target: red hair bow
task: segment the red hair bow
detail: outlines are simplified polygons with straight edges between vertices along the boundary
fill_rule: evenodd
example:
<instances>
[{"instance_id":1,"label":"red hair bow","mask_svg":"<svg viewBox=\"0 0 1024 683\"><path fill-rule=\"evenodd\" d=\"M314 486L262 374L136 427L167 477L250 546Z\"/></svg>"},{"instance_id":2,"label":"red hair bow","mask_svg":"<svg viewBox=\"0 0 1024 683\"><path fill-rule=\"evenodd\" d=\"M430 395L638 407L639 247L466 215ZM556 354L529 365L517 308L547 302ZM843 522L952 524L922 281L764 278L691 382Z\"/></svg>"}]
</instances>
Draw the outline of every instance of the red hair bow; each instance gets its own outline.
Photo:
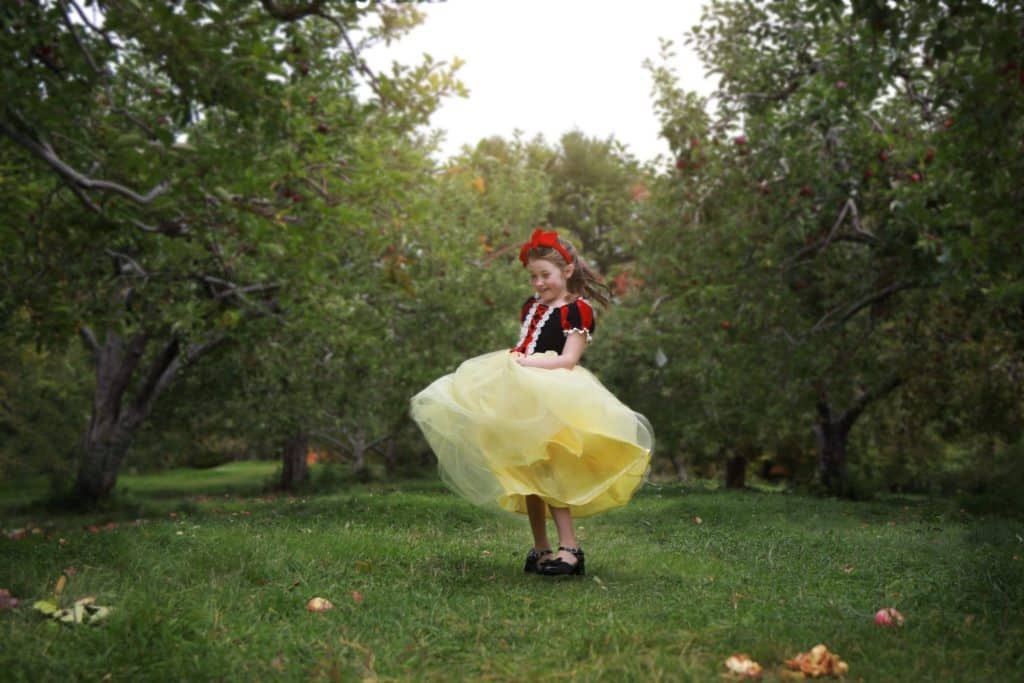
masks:
<instances>
[{"instance_id":1,"label":"red hair bow","mask_svg":"<svg viewBox=\"0 0 1024 683\"><path fill-rule=\"evenodd\" d=\"M519 258L525 267L528 263L528 256L530 251L535 248L542 247L549 247L554 249L560 253L564 258L567 264L571 264L573 261L569 253L558 241L558 233L554 231L545 232L538 228L534 230L529 241L528 241L521 246Z\"/></svg>"}]
</instances>

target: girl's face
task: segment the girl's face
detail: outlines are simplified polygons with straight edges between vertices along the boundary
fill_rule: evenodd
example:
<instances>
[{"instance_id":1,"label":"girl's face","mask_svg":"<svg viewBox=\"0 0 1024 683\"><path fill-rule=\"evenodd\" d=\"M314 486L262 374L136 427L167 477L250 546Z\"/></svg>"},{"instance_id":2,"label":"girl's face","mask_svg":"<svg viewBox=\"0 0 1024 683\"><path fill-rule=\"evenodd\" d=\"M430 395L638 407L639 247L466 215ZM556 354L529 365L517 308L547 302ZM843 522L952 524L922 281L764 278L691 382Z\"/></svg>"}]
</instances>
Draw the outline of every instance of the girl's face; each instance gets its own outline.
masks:
<instances>
[{"instance_id":1,"label":"girl's face","mask_svg":"<svg viewBox=\"0 0 1024 683\"><path fill-rule=\"evenodd\" d=\"M561 267L545 259L533 259L528 262L527 268L530 274L530 281L541 302L548 305L562 300L567 294L567 282L573 271L573 264Z\"/></svg>"}]
</instances>

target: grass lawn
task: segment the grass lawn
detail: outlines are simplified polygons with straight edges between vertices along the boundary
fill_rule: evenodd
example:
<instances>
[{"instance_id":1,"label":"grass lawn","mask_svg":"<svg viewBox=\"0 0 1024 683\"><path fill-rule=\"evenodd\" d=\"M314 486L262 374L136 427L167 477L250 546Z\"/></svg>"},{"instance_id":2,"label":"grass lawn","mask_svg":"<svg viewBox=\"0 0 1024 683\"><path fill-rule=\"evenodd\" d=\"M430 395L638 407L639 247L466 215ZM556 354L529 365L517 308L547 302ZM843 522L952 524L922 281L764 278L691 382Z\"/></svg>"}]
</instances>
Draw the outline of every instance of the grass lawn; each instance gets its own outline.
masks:
<instances>
[{"instance_id":1,"label":"grass lawn","mask_svg":"<svg viewBox=\"0 0 1024 683\"><path fill-rule=\"evenodd\" d=\"M336 494L299 497L256 495L274 465L240 462L220 469L123 478L119 485L136 503L106 514L57 516L24 511L25 487L0 489L3 529L39 527L22 538L0 537L0 586L22 601L22 606L0 613L0 662L3 680L505 680L716 681L729 654L745 652L765 666L765 681L783 680L782 661L821 642L849 663L848 681L1020 681L1024 664L1024 522L964 513L947 501L905 500L856 503L774 493L734 492L679 486L647 487L624 509L580 521L579 532L588 557L586 578L553 579L521 573L530 535L524 519L480 511L429 480L367 485ZM48 621L28 606L51 596L61 574L69 576L60 603L91 595L115 612L98 626L65 626ZM901 629L878 628L871 617L883 606L896 606L908 619ZM335 609L315 615L304 608L314 595L332 600Z\"/></svg>"}]
</instances>

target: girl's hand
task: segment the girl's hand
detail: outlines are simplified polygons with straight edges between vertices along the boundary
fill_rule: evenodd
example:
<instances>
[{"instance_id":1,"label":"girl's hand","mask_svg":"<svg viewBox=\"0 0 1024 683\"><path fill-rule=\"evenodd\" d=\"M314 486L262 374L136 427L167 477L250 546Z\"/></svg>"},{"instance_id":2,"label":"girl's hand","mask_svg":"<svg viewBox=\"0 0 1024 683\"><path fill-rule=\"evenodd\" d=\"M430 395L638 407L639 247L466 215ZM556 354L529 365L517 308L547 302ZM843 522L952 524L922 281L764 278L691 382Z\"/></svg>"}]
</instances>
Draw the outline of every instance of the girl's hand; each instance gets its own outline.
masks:
<instances>
[{"instance_id":1,"label":"girl's hand","mask_svg":"<svg viewBox=\"0 0 1024 683\"><path fill-rule=\"evenodd\" d=\"M522 366L528 366L528 356L521 352L512 352L513 359Z\"/></svg>"}]
</instances>

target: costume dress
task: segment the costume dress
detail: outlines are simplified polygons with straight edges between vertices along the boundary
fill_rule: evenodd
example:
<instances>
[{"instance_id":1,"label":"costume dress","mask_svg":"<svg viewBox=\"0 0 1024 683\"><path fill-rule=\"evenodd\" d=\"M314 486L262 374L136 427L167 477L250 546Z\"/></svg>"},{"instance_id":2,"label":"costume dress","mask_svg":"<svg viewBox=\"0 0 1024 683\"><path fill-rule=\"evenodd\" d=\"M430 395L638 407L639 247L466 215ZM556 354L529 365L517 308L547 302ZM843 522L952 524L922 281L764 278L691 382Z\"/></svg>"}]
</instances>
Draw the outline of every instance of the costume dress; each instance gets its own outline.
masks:
<instances>
[{"instance_id":1,"label":"costume dress","mask_svg":"<svg viewBox=\"0 0 1024 683\"><path fill-rule=\"evenodd\" d=\"M510 352L560 354L569 334L584 334L589 344L595 329L594 310L584 298L559 306L548 306L532 296L520 309L520 337L514 349L491 352L465 361L452 373L439 378L411 399L411 413L438 458L440 477L452 490L478 505L495 505L509 511L526 514L525 495L535 494L554 507L569 508L574 517L583 517L626 504L645 478L653 447L653 431L648 420L619 401L595 376L578 364L573 369L548 369L520 366Z\"/></svg>"}]
</instances>

